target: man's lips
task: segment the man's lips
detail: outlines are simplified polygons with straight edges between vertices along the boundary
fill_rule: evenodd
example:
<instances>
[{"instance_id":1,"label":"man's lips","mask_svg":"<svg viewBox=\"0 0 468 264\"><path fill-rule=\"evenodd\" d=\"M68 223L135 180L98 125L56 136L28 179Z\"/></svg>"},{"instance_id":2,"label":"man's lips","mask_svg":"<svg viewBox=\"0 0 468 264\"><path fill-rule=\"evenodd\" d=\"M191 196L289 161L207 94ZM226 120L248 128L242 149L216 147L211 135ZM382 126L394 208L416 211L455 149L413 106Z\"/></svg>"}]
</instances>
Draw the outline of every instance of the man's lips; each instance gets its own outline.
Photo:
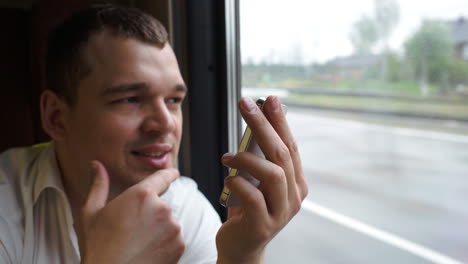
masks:
<instances>
[{"instance_id":1,"label":"man's lips","mask_svg":"<svg viewBox=\"0 0 468 264\"><path fill-rule=\"evenodd\" d=\"M168 167L170 155L169 154L172 150L172 146L168 144L155 144L153 145L147 145L143 147L135 149L132 152L140 161L144 163L144 165L151 168L155 168L159 169Z\"/></svg>"},{"instance_id":2,"label":"man's lips","mask_svg":"<svg viewBox=\"0 0 468 264\"><path fill-rule=\"evenodd\" d=\"M133 152L131 153L138 156L154 158L159 158L166 154L167 153L169 152Z\"/></svg>"},{"instance_id":3,"label":"man's lips","mask_svg":"<svg viewBox=\"0 0 468 264\"><path fill-rule=\"evenodd\" d=\"M161 144L157 144L145 145L145 146L133 149L132 153L133 152L137 153L148 154L162 152L170 152L172 149L172 145L170 144L165 144L159 143Z\"/></svg>"}]
</instances>

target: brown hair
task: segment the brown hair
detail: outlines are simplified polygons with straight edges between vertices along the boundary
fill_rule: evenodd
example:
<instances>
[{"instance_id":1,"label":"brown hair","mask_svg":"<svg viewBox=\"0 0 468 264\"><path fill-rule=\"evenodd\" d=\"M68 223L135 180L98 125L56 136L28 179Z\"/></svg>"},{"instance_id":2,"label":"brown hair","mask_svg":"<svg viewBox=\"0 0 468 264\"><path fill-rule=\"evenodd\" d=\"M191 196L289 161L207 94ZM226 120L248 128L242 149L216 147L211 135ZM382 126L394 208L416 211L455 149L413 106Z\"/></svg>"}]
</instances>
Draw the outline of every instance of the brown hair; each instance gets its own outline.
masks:
<instances>
[{"instance_id":1,"label":"brown hair","mask_svg":"<svg viewBox=\"0 0 468 264\"><path fill-rule=\"evenodd\" d=\"M91 36L96 33L107 30L113 35L124 38L134 38L144 42L160 46L164 46L168 39L167 31L159 21L150 15L143 12L135 8L128 8L109 4L97 5L81 11L67 19L53 30L49 36L46 60L46 79L48 88L63 98L68 104L73 105L76 101L77 93L76 89L79 82L82 78L91 72L91 68L86 62L83 55L86 45Z\"/></svg>"}]
</instances>

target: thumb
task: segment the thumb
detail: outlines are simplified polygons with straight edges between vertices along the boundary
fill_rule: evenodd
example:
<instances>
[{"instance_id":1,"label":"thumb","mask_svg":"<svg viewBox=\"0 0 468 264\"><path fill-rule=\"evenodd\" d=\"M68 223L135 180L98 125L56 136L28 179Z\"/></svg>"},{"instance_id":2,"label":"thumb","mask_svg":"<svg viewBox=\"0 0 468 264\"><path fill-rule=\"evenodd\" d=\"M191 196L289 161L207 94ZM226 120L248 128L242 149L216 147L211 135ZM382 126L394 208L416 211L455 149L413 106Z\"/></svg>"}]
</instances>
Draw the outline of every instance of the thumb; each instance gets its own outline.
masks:
<instances>
[{"instance_id":1,"label":"thumb","mask_svg":"<svg viewBox=\"0 0 468 264\"><path fill-rule=\"evenodd\" d=\"M106 205L109 192L109 177L107 171L102 163L96 160L91 161L92 168L94 180L93 178L93 184L91 185L89 193L83 209L89 214L93 215L102 208Z\"/></svg>"}]
</instances>

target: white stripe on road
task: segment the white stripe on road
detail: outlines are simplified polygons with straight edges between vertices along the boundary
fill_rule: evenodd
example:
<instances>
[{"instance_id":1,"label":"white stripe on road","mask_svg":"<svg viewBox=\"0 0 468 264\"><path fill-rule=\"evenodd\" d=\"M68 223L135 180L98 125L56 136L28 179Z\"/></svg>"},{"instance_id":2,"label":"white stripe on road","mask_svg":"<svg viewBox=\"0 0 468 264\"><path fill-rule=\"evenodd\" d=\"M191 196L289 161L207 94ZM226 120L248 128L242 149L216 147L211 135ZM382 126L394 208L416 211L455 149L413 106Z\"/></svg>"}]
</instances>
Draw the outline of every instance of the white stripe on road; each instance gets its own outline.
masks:
<instances>
[{"instance_id":1,"label":"white stripe on road","mask_svg":"<svg viewBox=\"0 0 468 264\"><path fill-rule=\"evenodd\" d=\"M407 128L396 127L394 128L390 128L397 134L398 134L406 136L418 137L422 137L433 140L447 141L456 142L468 143L468 136L464 135L460 135L441 132L430 131L426 130L422 130Z\"/></svg>"},{"instance_id":2,"label":"white stripe on road","mask_svg":"<svg viewBox=\"0 0 468 264\"><path fill-rule=\"evenodd\" d=\"M352 229L367 235L373 238L384 242L411 253L434 263L445 264L463 264L461 262L439 253L410 241L371 226L326 208L306 199L302 204L302 208L316 214Z\"/></svg>"}]
</instances>

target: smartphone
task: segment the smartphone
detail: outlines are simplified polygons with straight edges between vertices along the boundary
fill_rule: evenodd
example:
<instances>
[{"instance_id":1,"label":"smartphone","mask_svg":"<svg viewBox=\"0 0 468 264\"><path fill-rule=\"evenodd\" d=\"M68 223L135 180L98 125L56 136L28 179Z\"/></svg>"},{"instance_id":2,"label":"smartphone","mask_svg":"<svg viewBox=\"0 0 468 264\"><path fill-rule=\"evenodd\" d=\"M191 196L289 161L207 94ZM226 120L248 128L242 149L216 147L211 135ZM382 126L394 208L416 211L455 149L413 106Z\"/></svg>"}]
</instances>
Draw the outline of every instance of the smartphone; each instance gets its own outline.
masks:
<instances>
[{"instance_id":1,"label":"smartphone","mask_svg":"<svg viewBox=\"0 0 468 264\"><path fill-rule=\"evenodd\" d=\"M250 152L255 154L263 158L266 158L254 138L251 129L247 126L243 134L241 141L239 145L238 152ZM241 205L236 197L225 185L220 196L220 204L226 207L236 206ZM228 177L240 176L243 177L257 188L260 182L255 178L247 172L241 169L230 168L227 178ZM266 99L264 98L259 98L256 102L257 106L263 111L263 107ZM287 108L283 105L283 110Z\"/></svg>"}]
</instances>

